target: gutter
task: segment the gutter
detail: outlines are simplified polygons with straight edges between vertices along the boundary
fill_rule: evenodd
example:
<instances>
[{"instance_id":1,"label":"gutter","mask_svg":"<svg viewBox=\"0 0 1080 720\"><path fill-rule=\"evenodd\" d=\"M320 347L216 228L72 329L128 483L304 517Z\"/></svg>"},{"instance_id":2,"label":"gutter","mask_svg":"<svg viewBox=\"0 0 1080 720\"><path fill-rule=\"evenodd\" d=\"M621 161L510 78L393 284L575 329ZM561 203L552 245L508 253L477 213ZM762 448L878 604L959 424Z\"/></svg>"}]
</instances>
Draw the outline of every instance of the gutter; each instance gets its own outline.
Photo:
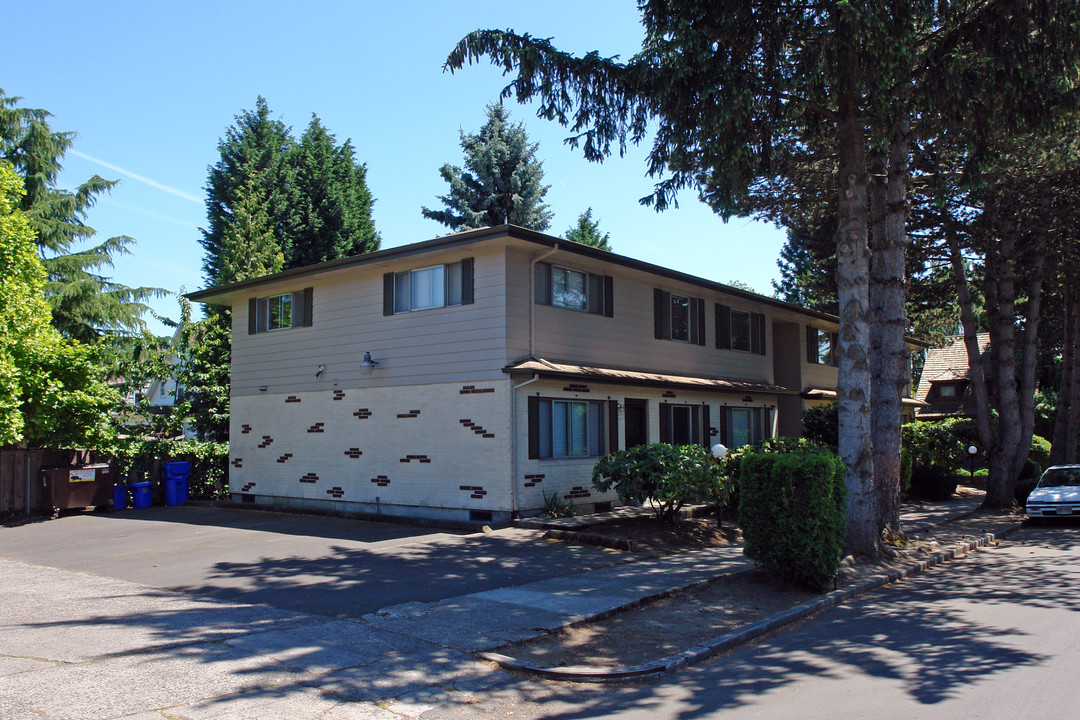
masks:
<instances>
[{"instance_id":1,"label":"gutter","mask_svg":"<svg viewBox=\"0 0 1080 720\"><path fill-rule=\"evenodd\" d=\"M518 456L517 415L516 411L518 390L539 380L541 376L534 374L532 378L516 385L511 385L511 436L512 470L511 486L512 492L511 519L515 518L518 508L518 490L517 481L519 465Z\"/></svg>"}]
</instances>

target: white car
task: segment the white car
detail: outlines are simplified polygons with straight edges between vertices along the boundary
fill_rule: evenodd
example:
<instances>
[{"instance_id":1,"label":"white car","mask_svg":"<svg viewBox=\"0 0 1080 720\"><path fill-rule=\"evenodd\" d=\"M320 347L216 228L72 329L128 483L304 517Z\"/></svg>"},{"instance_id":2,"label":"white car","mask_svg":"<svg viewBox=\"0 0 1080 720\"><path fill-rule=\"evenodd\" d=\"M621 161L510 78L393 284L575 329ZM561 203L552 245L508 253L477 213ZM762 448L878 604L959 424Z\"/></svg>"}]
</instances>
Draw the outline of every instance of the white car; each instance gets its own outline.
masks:
<instances>
[{"instance_id":1,"label":"white car","mask_svg":"<svg viewBox=\"0 0 1080 720\"><path fill-rule=\"evenodd\" d=\"M1052 466L1045 471L1035 488L1029 495L1026 502L1026 508L1029 518L1033 519L1072 517L1080 517L1080 465Z\"/></svg>"}]
</instances>

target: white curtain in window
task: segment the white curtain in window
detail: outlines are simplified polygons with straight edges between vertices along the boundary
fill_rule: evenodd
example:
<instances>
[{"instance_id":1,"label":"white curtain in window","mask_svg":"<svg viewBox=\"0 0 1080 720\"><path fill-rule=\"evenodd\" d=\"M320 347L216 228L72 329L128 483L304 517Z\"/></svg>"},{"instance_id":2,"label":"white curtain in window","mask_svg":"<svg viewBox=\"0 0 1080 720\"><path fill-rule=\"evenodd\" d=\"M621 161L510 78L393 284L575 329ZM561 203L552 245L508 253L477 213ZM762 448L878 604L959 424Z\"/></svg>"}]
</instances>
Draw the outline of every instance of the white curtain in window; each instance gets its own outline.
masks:
<instances>
[{"instance_id":1,"label":"white curtain in window","mask_svg":"<svg viewBox=\"0 0 1080 720\"><path fill-rule=\"evenodd\" d=\"M412 310L421 309L444 306L444 270L442 265L430 268L413 271L412 276Z\"/></svg>"}]
</instances>

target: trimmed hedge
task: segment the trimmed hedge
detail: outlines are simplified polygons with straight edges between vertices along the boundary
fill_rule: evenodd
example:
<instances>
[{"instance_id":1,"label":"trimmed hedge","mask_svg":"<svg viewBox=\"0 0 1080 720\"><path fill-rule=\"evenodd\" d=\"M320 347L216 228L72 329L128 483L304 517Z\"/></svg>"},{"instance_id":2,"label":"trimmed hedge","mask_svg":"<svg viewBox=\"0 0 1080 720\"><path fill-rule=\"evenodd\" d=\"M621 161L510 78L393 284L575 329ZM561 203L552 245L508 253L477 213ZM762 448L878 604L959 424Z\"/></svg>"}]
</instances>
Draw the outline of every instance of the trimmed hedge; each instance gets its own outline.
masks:
<instances>
[{"instance_id":1,"label":"trimmed hedge","mask_svg":"<svg viewBox=\"0 0 1080 720\"><path fill-rule=\"evenodd\" d=\"M745 543L744 553L757 564L790 580L819 591L829 590L835 580L843 555L846 527L844 469L841 459L830 452L805 449L787 453L751 451L744 454L740 474L739 520Z\"/></svg>"},{"instance_id":2,"label":"trimmed hedge","mask_svg":"<svg viewBox=\"0 0 1080 720\"><path fill-rule=\"evenodd\" d=\"M725 495L725 479L708 449L693 445L673 445L661 443L638 446L602 457L593 469L592 485L602 493L614 488L622 502L630 504L642 504L650 500L654 503L654 512L659 520L673 523L682 505L723 499Z\"/></svg>"}]
</instances>

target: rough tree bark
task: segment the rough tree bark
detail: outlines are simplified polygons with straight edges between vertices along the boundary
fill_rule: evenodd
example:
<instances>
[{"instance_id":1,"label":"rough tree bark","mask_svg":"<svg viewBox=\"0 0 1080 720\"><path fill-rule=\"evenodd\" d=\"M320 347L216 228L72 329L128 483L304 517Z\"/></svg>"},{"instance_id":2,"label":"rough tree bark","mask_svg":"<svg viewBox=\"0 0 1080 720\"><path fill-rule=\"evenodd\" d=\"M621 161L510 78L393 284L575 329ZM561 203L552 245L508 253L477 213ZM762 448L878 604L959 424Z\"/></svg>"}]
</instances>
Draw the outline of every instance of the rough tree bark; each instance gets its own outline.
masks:
<instances>
[{"instance_id":1,"label":"rough tree bark","mask_svg":"<svg viewBox=\"0 0 1080 720\"><path fill-rule=\"evenodd\" d=\"M866 165L866 135L859 113L859 64L854 19L850 11L838 6L832 10L832 18L840 50L837 55L838 105L837 141L838 153L837 183L839 194L839 220L836 238L838 300L840 317L838 379L839 453L846 467L847 503L847 550L875 560L880 556L880 538L876 514L869 405L870 371L867 353L869 346L869 249L867 243L868 179Z\"/></svg>"},{"instance_id":2,"label":"rough tree bark","mask_svg":"<svg viewBox=\"0 0 1080 720\"><path fill-rule=\"evenodd\" d=\"M1064 337L1062 358L1063 368L1050 457L1050 464L1071 464L1076 462L1076 450L1080 425L1080 354L1078 344L1080 337L1080 293L1075 283L1068 282L1064 289Z\"/></svg>"},{"instance_id":3,"label":"rough tree bark","mask_svg":"<svg viewBox=\"0 0 1080 720\"><path fill-rule=\"evenodd\" d=\"M871 216L873 224L871 235L870 305L871 309L871 392L873 452L873 469L876 483L877 519L880 528L892 533L900 533L900 467L902 399L908 380L904 335L908 324L905 312L905 254L907 239L905 230L908 211L906 196L910 141L906 122L902 122L888 148L888 155L876 153L871 163Z\"/></svg>"}]
</instances>

